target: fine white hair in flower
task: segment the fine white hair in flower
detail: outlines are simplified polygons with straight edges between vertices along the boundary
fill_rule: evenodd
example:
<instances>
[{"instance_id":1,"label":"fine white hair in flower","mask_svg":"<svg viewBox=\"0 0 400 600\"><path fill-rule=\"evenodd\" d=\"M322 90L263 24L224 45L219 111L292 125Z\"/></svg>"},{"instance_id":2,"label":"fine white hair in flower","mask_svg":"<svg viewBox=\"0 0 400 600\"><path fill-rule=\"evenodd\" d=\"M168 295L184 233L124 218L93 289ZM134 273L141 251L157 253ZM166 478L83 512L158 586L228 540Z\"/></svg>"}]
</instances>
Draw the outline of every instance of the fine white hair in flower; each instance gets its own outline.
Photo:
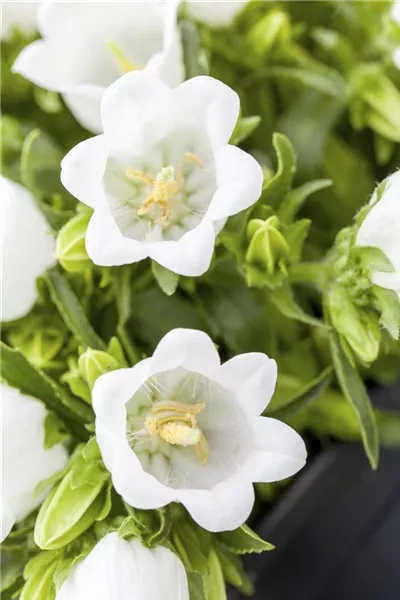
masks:
<instances>
[{"instance_id":1,"label":"fine white hair in flower","mask_svg":"<svg viewBox=\"0 0 400 600\"><path fill-rule=\"evenodd\" d=\"M379 201L376 198L376 194L371 198L372 207L359 228L356 239L356 246L377 247L385 254L392 264L395 272L382 272L376 271L372 273L372 279L373 283L381 287L395 291L400 296L400 170L387 179L383 193Z\"/></svg>"},{"instance_id":2,"label":"fine white hair in flower","mask_svg":"<svg viewBox=\"0 0 400 600\"><path fill-rule=\"evenodd\" d=\"M168 269L182 275L199 276L207 270L210 264L216 236L228 217L254 205L261 193L263 176L261 167L253 157L228 143L239 115L239 98L233 90L216 79L204 76L196 77L172 89L147 73L133 72L121 77L106 92L102 101L102 115L104 134L84 141L70 151L62 162L62 183L75 197L95 210L87 231L86 248L89 256L96 265L109 266L133 263L149 257Z\"/></svg>"},{"instance_id":3,"label":"fine white hair in flower","mask_svg":"<svg viewBox=\"0 0 400 600\"><path fill-rule=\"evenodd\" d=\"M30 35L34 33L36 29L36 19L37 13L40 3L36 0L32 0L30 1L3 1L1 4L1 39L6 40L11 37L14 30L26 35Z\"/></svg>"},{"instance_id":4,"label":"fine white hair in flower","mask_svg":"<svg viewBox=\"0 0 400 600\"><path fill-rule=\"evenodd\" d=\"M306 449L301 437L287 425L275 419L261 416L273 393L277 375L277 364L263 353L250 353L237 356L222 365L212 340L200 330L177 329L168 333L159 343L152 357L143 360L133 367L102 375L96 382L93 391L93 405L96 415L96 435L105 465L111 473L115 489L129 505L143 509L154 509L175 501L182 503L200 526L211 531L234 530L248 518L254 502L253 482L272 482L292 476L305 465Z\"/></svg>"},{"instance_id":5,"label":"fine white hair in flower","mask_svg":"<svg viewBox=\"0 0 400 600\"><path fill-rule=\"evenodd\" d=\"M231 25L236 16L242 10L244 6L249 0L188 0L187 3L188 11L193 18L206 24L211 27L225 27Z\"/></svg>"},{"instance_id":6,"label":"fine white hair in flower","mask_svg":"<svg viewBox=\"0 0 400 600\"><path fill-rule=\"evenodd\" d=\"M27 189L16 183L0 175L0 233L2 260L1 267L2 288L1 293L1 320L8 321L20 318L27 314L32 308L37 298L36 287L36 278L55 263L55 240L51 233L49 225L37 206L33 197Z\"/></svg>"},{"instance_id":7,"label":"fine white hair in flower","mask_svg":"<svg viewBox=\"0 0 400 600\"><path fill-rule=\"evenodd\" d=\"M45 495L34 496L34 490L38 484L66 466L67 458L67 452L61 444L57 444L48 449L44 448L45 438L45 420L47 413L45 408L40 401L31 397L22 395L19 391L0 383L1 403L2 465L2 478L1 501L2 506L1 541L7 536L15 522L20 522L42 503Z\"/></svg>"},{"instance_id":8,"label":"fine white hair in flower","mask_svg":"<svg viewBox=\"0 0 400 600\"><path fill-rule=\"evenodd\" d=\"M189 600L188 584L185 569L176 555L169 549L159 546L154 549L145 548L137 538L127 541L121 539L116 532L108 534L99 541L87 557L75 567L56 595L56 600Z\"/></svg>"},{"instance_id":9,"label":"fine white hair in flower","mask_svg":"<svg viewBox=\"0 0 400 600\"><path fill-rule=\"evenodd\" d=\"M142 70L153 74L169 85L178 85L184 78L181 43L177 28L177 2L173 0L167 3L148 1L65 2L59 1L43 3L38 12L38 27L43 39L36 41L24 48L14 64L13 70L43 88L62 93L66 103L79 122L90 131L99 134L102 130L100 114L101 97L108 86L124 73L135 70Z\"/></svg>"}]
</instances>

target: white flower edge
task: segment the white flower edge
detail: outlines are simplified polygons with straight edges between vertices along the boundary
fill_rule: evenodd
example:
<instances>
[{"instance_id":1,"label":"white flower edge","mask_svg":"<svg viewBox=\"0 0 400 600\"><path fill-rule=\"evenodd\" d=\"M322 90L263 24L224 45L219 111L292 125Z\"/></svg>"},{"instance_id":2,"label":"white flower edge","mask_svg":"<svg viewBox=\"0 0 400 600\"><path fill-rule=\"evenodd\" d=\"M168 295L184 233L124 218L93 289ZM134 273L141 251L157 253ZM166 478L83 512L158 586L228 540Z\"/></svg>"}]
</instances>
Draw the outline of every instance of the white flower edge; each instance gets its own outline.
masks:
<instances>
[{"instance_id":1,"label":"white flower edge","mask_svg":"<svg viewBox=\"0 0 400 600\"><path fill-rule=\"evenodd\" d=\"M188 10L193 18L204 23L213 28L222 27L227 27L232 24L237 15L242 11L244 6L249 0L188 0Z\"/></svg>"},{"instance_id":2,"label":"white flower edge","mask_svg":"<svg viewBox=\"0 0 400 600\"><path fill-rule=\"evenodd\" d=\"M29 1L3 1L1 7L1 39L6 40L7 41L11 36L14 28L26 35L29 35L34 33L36 29L36 22L37 12L40 5L40 2L33 0Z\"/></svg>"},{"instance_id":3,"label":"white flower edge","mask_svg":"<svg viewBox=\"0 0 400 600\"><path fill-rule=\"evenodd\" d=\"M400 170L389 177L380 200L377 203L375 194L370 202L375 202L359 228L356 239L356 245L362 247L376 247L380 249L392 263L394 270L392 273L376 271L372 273L372 279L373 283L381 287L395 291L400 296L400 182Z\"/></svg>"},{"instance_id":4,"label":"white flower edge","mask_svg":"<svg viewBox=\"0 0 400 600\"><path fill-rule=\"evenodd\" d=\"M111 473L115 489L132 506L144 509L155 509L173 502L181 502L200 526L212 532L235 529L248 519L254 503L253 482L271 482L286 478L294 474L304 466L306 458L306 449L300 436L287 425L274 419L259 416L269 402L274 390L277 373L276 363L260 352L237 356L221 366L218 354L211 340L205 333L195 330L176 329L170 332L161 340L152 357L146 359L129 369L122 369L102 376L96 381L93 391L93 406L96 416L96 435L105 465ZM126 403L150 376L180 367L204 375L233 393L243 410L252 432L252 452L236 472L210 489L178 489L166 486L145 470L129 445L126 434Z\"/></svg>"},{"instance_id":5,"label":"white flower edge","mask_svg":"<svg viewBox=\"0 0 400 600\"><path fill-rule=\"evenodd\" d=\"M37 20L42 39L35 41L24 48L17 58L13 66L13 71L45 89L62 93L66 103L76 118L85 128L94 133L101 133L100 103L107 86L96 82L104 80L104 74L99 71L101 64L91 68L86 75L77 76L81 59L78 52L91 52L91 45L96 45L100 41L106 47L110 40L118 44L120 36L127 37L120 31L130 22L139 30L132 33L130 44L135 47L135 36L145 28L162 19L164 23L162 35L162 50L153 54L142 69L171 85L177 85L184 80L184 72L181 42L177 27L177 11L179 2L172 0L164 6L157 2L115 2L91 3L90 9L94 25L91 31L82 15L82 11L86 11L85 2L42 2L38 12ZM71 41L68 29L73 23L75 42ZM143 51L143 39L138 39L137 46Z\"/></svg>"},{"instance_id":6,"label":"white flower edge","mask_svg":"<svg viewBox=\"0 0 400 600\"><path fill-rule=\"evenodd\" d=\"M56 595L56 600L131 600L135 598L142 600L189 600L188 584L185 569L176 555L169 549L159 546L152 550L144 547L138 539L127 541L120 538L116 532L108 534L100 540L86 558L75 567Z\"/></svg>"},{"instance_id":7,"label":"white flower edge","mask_svg":"<svg viewBox=\"0 0 400 600\"><path fill-rule=\"evenodd\" d=\"M66 466L68 456L66 450L61 444L57 444L49 449L44 448L45 429L44 424L47 413L45 408L39 400L31 397L22 395L19 391L0 383L1 402L2 450L2 540L7 536L14 524L20 522L42 503L45 493L34 497L34 490L37 484L46 479Z\"/></svg>"},{"instance_id":8,"label":"white flower edge","mask_svg":"<svg viewBox=\"0 0 400 600\"><path fill-rule=\"evenodd\" d=\"M71 150L63 160L61 178L63 184L75 197L95 210L87 231L86 246L89 257L99 266L108 266L132 263L149 257L168 269L182 275L200 276L209 268L216 236L228 217L252 206L261 194L263 179L262 169L254 158L240 149L228 143L236 123L239 112L239 100L237 94L224 84L210 77L200 76L183 83L172 90L158 80L142 72L134 72L121 77L105 93L102 100L102 114L104 134L83 142ZM144 151L149 145L156 142L162 134L164 124L160 115L165 115L167 109L172 119L186 110L191 119L203 122L213 147L217 179L217 189L200 224L186 233L178 241L144 242L124 237L111 215L102 181L109 155L128 152L128 146Z\"/></svg>"},{"instance_id":9,"label":"white flower edge","mask_svg":"<svg viewBox=\"0 0 400 600\"><path fill-rule=\"evenodd\" d=\"M0 175L0 231L2 258L1 265L1 278L2 282L1 299L1 320L10 321L23 317L31 310L37 299L36 284L36 278L49 268L55 264L55 240L51 233L50 227L45 218L37 206L35 200L29 191L20 185Z\"/></svg>"}]
</instances>

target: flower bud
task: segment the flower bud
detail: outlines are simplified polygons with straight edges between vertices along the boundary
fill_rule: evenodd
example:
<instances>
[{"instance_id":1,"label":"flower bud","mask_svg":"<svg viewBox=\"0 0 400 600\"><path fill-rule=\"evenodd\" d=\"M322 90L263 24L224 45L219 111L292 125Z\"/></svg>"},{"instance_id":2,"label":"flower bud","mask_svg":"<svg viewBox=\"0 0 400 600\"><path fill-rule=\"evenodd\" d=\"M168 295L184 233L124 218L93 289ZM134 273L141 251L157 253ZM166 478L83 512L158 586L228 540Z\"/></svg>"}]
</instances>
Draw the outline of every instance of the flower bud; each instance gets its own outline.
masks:
<instances>
[{"instance_id":1,"label":"flower bud","mask_svg":"<svg viewBox=\"0 0 400 600\"><path fill-rule=\"evenodd\" d=\"M71 467L58 486L54 488L41 507L35 524L34 537L35 542L42 550L51 550L60 548L73 541L93 524L96 520L100 520L107 516L105 509L108 498L108 492L106 484L109 478L100 459L97 445L94 437L71 462Z\"/></svg>"},{"instance_id":2,"label":"flower bud","mask_svg":"<svg viewBox=\"0 0 400 600\"><path fill-rule=\"evenodd\" d=\"M263 221L259 219L254 219L249 222L247 230L247 234L250 241L246 255L247 277L249 285L259 286L278 283L287 274L285 261L288 257L290 249L288 244L284 236L279 229L279 219L274 215Z\"/></svg>"},{"instance_id":3,"label":"flower bud","mask_svg":"<svg viewBox=\"0 0 400 600\"><path fill-rule=\"evenodd\" d=\"M119 362L116 358L107 352L92 349L88 348L79 358L79 369L83 378L87 381L88 385L92 389L97 378L101 375L108 372L122 368L124 365Z\"/></svg>"},{"instance_id":4,"label":"flower bud","mask_svg":"<svg viewBox=\"0 0 400 600\"><path fill-rule=\"evenodd\" d=\"M80 212L63 226L58 235L56 243L56 257L58 261L65 270L71 272L79 272L93 266L92 261L88 257L85 246L85 242L86 232L91 215L90 211L85 210Z\"/></svg>"},{"instance_id":5,"label":"flower bud","mask_svg":"<svg viewBox=\"0 0 400 600\"><path fill-rule=\"evenodd\" d=\"M345 288L335 285L330 288L327 298L327 303L330 316L333 325L339 334L343 336L358 357L363 363L368 364L376 360L379 350L381 338L381 334L379 324L376 316L373 312L366 309L361 309L353 302Z\"/></svg>"}]
</instances>

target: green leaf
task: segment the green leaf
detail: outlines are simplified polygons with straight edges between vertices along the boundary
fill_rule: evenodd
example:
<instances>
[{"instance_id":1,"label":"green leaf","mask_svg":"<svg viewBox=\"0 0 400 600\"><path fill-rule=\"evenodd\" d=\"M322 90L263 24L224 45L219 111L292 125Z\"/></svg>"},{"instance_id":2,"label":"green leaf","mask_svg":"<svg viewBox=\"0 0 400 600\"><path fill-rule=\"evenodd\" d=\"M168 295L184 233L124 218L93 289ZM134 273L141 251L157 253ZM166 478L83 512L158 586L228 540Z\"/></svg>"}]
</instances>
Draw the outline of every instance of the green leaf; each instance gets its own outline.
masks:
<instances>
[{"instance_id":1,"label":"green leaf","mask_svg":"<svg viewBox=\"0 0 400 600\"><path fill-rule=\"evenodd\" d=\"M359 259L363 264L364 266L372 271L377 271L382 272L393 273L395 270L391 262L384 252L380 248L376 247L368 247L366 246L360 247L357 246L352 249L352 254L359 258Z\"/></svg>"},{"instance_id":2,"label":"green leaf","mask_svg":"<svg viewBox=\"0 0 400 600\"><path fill-rule=\"evenodd\" d=\"M134 364L139 361L141 357L134 344L128 332L126 327L132 312L132 287L131 276L132 270L130 266L126 267L122 267L118 272L114 280L115 293L118 316L117 332L127 356L131 363Z\"/></svg>"},{"instance_id":3,"label":"green leaf","mask_svg":"<svg viewBox=\"0 0 400 600\"><path fill-rule=\"evenodd\" d=\"M189 593L190 600L207 600L206 592L203 578L200 574L193 572L188 571L187 574Z\"/></svg>"},{"instance_id":4,"label":"green leaf","mask_svg":"<svg viewBox=\"0 0 400 600\"><path fill-rule=\"evenodd\" d=\"M208 569L204 577L204 581L206 592L206 596L207 600L227 600L227 595L223 573L218 556L215 550L211 549L208 559Z\"/></svg>"},{"instance_id":5,"label":"green leaf","mask_svg":"<svg viewBox=\"0 0 400 600\"><path fill-rule=\"evenodd\" d=\"M33 496L35 497L40 495L49 488L53 486L61 480L68 471L68 467L66 467L58 471L49 477L44 480L40 481L34 488Z\"/></svg>"},{"instance_id":6,"label":"green leaf","mask_svg":"<svg viewBox=\"0 0 400 600\"><path fill-rule=\"evenodd\" d=\"M44 445L45 449L51 448L57 444L65 441L69 437L68 433L65 429L65 426L62 420L60 420L54 412L48 412L45 419L44 426Z\"/></svg>"},{"instance_id":7,"label":"green leaf","mask_svg":"<svg viewBox=\"0 0 400 600\"><path fill-rule=\"evenodd\" d=\"M94 331L75 293L64 276L56 269L52 269L48 271L46 279L52 300L57 307L66 325L84 347L88 347L100 350L106 350L106 345L100 337Z\"/></svg>"},{"instance_id":8,"label":"green leaf","mask_svg":"<svg viewBox=\"0 0 400 600\"><path fill-rule=\"evenodd\" d=\"M242 562L240 557L228 551L225 547L219 546L217 549L218 556L225 581L239 590L243 595L250 596L254 593L254 587L251 581L247 576L243 567Z\"/></svg>"},{"instance_id":9,"label":"green leaf","mask_svg":"<svg viewBox=\"0 0 400 600\"><path fill-rule=\"evenodd\" d=\"M330 337L330 343L332 358L335 370L342 392L353 408L359 423L364 448L372 468L376 470L379 460L379 445L378 432L374 413L363 383L356 368L350 362L341 345L339 335L332 329Z\"/></svg>"},{"instance_id":10,"label":"green leaf","mask_svg":"<svg viewBox=\"0 0 400 600\"><path fill-rule=\"evenodd\" d=\"M291 191L284 200L279 208L278 215L282 222L291 223L309 196L316 192L331 186L332 185L332 181L328 179L321 179L308 182Z\"/></svg>"},{"instance_id":11,"label":"green leaf","mask_svg":"<svg viewBox=\"0 0 400 600\"><path fill-rule=\"evenodd\" d=\"M284 316L315 327L328 327L324 322L311 316L304 312L302 308L295 301L291 288L288 286L284 286L271 292L270 297L278 309Z\"/></svg>"},{"instance_id":12,"label":"green leaf","mask_svg":"<svg viewBox=\"0 0 400 600\"><path fill-rule=\"evenodd\" d=\"M397 340L399 339L400 325L400 300L398 295L395 291L379 287L380 286L373 286L372 288L374 295L378 301L378 309L380 313L380 323L389 333L393 339Z\"/></svg>"},{"instance_id":13,"label":"green leaf","mask_svg":"<svg viewBox=\"0 0 400 600\"><path fill-rule=\"evenodd\" d=\"M183 54L183 58L186 74L186 80L201 75L206 75L208 72L208 68L206 56L203 50L199 33L197 27L192 23L188 21L180 21L179 26L182 42Z\"/></svg>"},{"instance_id":14,"label":"green leaf","mask_svg":"<svg viewBox=\"0 0 400 600\"><path fill-rule=\"evenodd\" d=\"M257 115L247 117L239 118L237 122L229 143L233 145L238 145L242 142L246 140L255 130L259 125L261 121L261 117Z\"/></svg>"},{"instance_id":15,"label":"green leaf","mask_svg":"<svg viewBox=\"0 0 400 600\"><path fill-rule=\"evenodd\" d=\"M270 79L270 78L282 80L286 79L300 83L306 87L317 91L337 99L345 103L347 96L346 83L344 79L340 76L338 72L332 69L324 68L311 70L307 68L279 66L272 66L260 70L252 77L255 79Z\"/></svg>"},{"instance_id":16,"label":"green leaf","mask_svg":"<svg viewBox=\"0 0 400 600\"><path fill-rule=\"evenodd\" d=\"M27 550L23 549L19 551L11 552L5 552L2 547L1 558L1 577L0 592L2 593L10 588L22 576L27 558Z\"/></svg>"},{"instance_id":17,"label":"green leaf","mask_svg":"<svg viewBox=\"0 0 400 600\"><path fill-rule=\"evenodd\" d=\"M159 286L164 293L168 296L170 296L174 294L177 288L179 281L179 275L167 269L161 265L154 261L151 261L151 266L153 274Z\"/></svg>"},{"instance_id":18,"label":"green leaf","mask_svg":"<svg viewBox=\"0 0 400 600\"><path fill-rule=\"evenodd\" d=\"M295 156L292 144L286 136L280 133L274 133L273 138L273 145L277 155L278 165L276 174L268 181L263 190L262 197L262 201L267 204L274 207L278 206L284 199L288 193L292 184L295 171Z\"/></svg>"},{"instance_id":19,"label":"green leaf","mask_svg":"<svg viewBox=\"0 0 400 600\"><path fill-rule=\"evenodd\" d=\"M291 263L295 263L299 262L302 256L302 252L304 243L307 238L312 221L309 219L301 219L283 229L286 241L289 247L288 261Z\"/></svg>"},{"instance_id":20,"label":"green leaf","mask_svg":"<svg viewBox=\"0 0 400 600\"><path fill-rule=\"evenodd\" d=\"M21 155L21 175L24 185L34 192L52 194L56 192L63 192L64 190L60 180L61 162L63 155L61 151L51 138L43 134L37 128L29 133L24 142Z\"/></svg>"},{"instance_id":21,"label":"green leaf","mask_svg":"<svg viewBox=\"0 0 400 600\"><path fill-rule=\"evenodd\" d=\"M93 420L93 413L91 409L81 401L68 394L64 389L59 386L49 377L31 365L17 349L12 349L1 342L1 371L2 379L9 385L16 388L23 394L35 397L43 402L48 408L56 413L68 426L71 430L76 432L82 437L87 437L84 427L77 421L89 422Z\"/></svg>"},{"instance_id":22,"label":"green leaf","mask_svg":"<svg viewBox=\"0 0 400 600\"><path fill-rule=\"evenodd\" d=\"M233 553L241 555L241 554L260 553L266 551L270 551L274 549L274 546L261 538L245 524L238 529L217 534L220 543Z\"/></svg>"},{"instance_id":23,"label":"green leaf","mask_svg":"<svg viewBox=\"0 0 400 600\"><path fill-rule=\"evenodd\" d=\"M303 388L284 404L279 406L277 410L270 411L266 410L268 415L281 420L285 420L315 400L317 400L327 389L332 379L332 367L330 366L310 382L306 384Z\"/></svg>"}]
</instances>

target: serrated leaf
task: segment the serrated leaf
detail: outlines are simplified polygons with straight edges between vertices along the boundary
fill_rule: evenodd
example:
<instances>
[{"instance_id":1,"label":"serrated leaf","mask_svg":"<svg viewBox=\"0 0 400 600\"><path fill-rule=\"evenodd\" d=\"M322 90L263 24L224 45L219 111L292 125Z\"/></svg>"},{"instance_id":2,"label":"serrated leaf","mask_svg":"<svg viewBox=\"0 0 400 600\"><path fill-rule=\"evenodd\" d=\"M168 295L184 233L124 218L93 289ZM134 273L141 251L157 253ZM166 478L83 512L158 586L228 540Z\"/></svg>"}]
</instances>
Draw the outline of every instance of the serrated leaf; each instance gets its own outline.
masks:
<instances>
[{"instance_id":1,"label":"serrated leaf","mask_svg":"<svg viewBox=\"0 0 400 600\"><path fill-rule=\"evenodd\" d=\"M331 186L332 185L332 181L328 179L322 179L320 180L310 181L289 192L279 208L278 215L282 222L291 223L309 196L316 192Z\"/></svg>"},{"instance_id":2,"label":"serrated leaf","mask_svg":"<svg viewBox=\"0 0 400 600\"><path fill-rule=\"evenodd\" d=\"M89 321L75 293L64 276L56 269L52 269L47 272L46 280L52 300L57 307L66 325L84 347L88 347L100 350L106 350L106 345L102 339L96 334Z\"/></svg>"},{"instance_id":3,"label":"serrated leaf","mask_svg":"<svg viewBox=\"0 0 400 600\"><path fill-rule=\"evenodd\" d=\"M379 460L379 444L378 433L375 416L369 398L367 394L362 380L357 370L350 362L341 345L339 335L333 330L331 330L330 339L330 344L333 363L335 370L342 392L353 408L359 424L364 448L372 468L376 470Z\"/></svg>"},{"instance_id":4,"label":"serrated leaf","mask_svg":"<svg viewBox=\"0 0 400 600\"><path fill-rule=\"evenodd\" d=\"M259 125L261 121L261 117L257 115L253 116L245 117L240 117L237 122L229 143L233 145L238 145L249 137L255 130Z\"/></svg>"},{"instance_id":5,"label":"serrated leaf","mask_svg":"<svg viewBox=\"0 0 400 600\"><path fill-rule=\"evenodd\" d=\"M311 316L304 312L302 308L295 301L291 288L286 285L271 292L270 297L278 309L284 316L315 327L328 327L324 322Z\"/></svg>"},{"instance_id":6,"label":"serrated leaf","mask_svg":"<svg viewBox=\"0 0 400 600\"><path fill-rule=\"evenodd\" d=\"M397 340L399 339L400 325L400 300L398 295L395 291L379 287L380 286L373 286L373 292L378 301L378 309L380 313L380 324L386 329L393 339Z\"/></svg>"},{"instance_id":7,"label":"serrated leaf","mask_svg":"<svg viewBox=\"0 0 400 600\"><path fill-rule=\"evenodd\" d=\"M200 574L193 572L187 572L187 575L190 600L207 600L206 592L203 578Z\"/></svg>"},{"instance_id":8,"label":"serrated leaf","mask_svg":"<svg viewBox=\"0 0 400 600\"><path fill-rule=\"evenodd\" d=\"M321 374L306 385L303 388L284 404L281 404L278 409L271 411L267 411L268 415L281 420L288 418L321 396L329 386L332 378L332 367L328 367Z\"/></svg>"},{"instance_id":9,"label":"serrated leaf","mask_svg":"<svg viewBox=\"0 0 400 600\"><path fill-rule=\"evenodd\" d=\"M272 142L277 155L278 164L276 173L266 184L262 193L262 202L276 208L284 199L288 193L291 187L295 171L296 160L292 144L286 136L281 133L274 133Z\"/></svg>"},{"instance_id":10,"label":"serrated leaf","mask_svg":"<svg viewBox=\"0 0 400 600\"><path fill-rule=\"evenodd\" d=\"M381 249L377 247L372 247L364 246L362 247L354 247L352 250L352 254L358 257L365 267L371 270L371 271L375 271L391 273L396 272L391 262L385 253Z\"/></svg>"},{"instance_id":11,"label":"serrated leaf","mask_svg":"<svg viewBox=\"0 0 400 600\"><path fill-rule=\"evenodd\" d=\"M270 551L274 549L274 546L260 537L245 524L233 531L221 532L218 536L220 543L233 553L241 555L241 554L260 553L266 551Z\"/></svg>"},{"instance_id":12,"label":"serrated leaf","mask_svg":"<svg viewBox=\"0 0 400 600\"><path fill-rule=\"evenodd\" d=\"M170 296L174 294L177 288L179 281L179 275L167 269L161 265L154 261L152 261L151 266L153 274L159 286L164 293L168 296Z\"/></svg>"},{"instance_id":13,"label":"serrated leaf","mask_svg":"<svg viewBox=\"0 0 400 600\"><path fill-rule=\"evenodd\" d=\"M142 532L131 516L127 516L122 523L118 530L118 534L121 538L125 539L129 539L131 537L141 537Z\"/></svg>"},{"instance_id":14,"label":"serrated leaf","mask_svg":"<svg viewBox=\"0 0 400 600\"><path fill-rule=\"evenodd\" d=\"M43 402L49 409L53 411L67 424L68 428L77 433L82 437L87 437L84 427L79 422L90 422L94 419L93 411L81 401L71 396L62 388L55 383L50 377L46 375L29 363L21 353L16 349L12 349L1 342L1 356L0 358L2 379L9 385L17 389L22 393L26 395L33 396Z\"/></svg>"}]
</instances>

